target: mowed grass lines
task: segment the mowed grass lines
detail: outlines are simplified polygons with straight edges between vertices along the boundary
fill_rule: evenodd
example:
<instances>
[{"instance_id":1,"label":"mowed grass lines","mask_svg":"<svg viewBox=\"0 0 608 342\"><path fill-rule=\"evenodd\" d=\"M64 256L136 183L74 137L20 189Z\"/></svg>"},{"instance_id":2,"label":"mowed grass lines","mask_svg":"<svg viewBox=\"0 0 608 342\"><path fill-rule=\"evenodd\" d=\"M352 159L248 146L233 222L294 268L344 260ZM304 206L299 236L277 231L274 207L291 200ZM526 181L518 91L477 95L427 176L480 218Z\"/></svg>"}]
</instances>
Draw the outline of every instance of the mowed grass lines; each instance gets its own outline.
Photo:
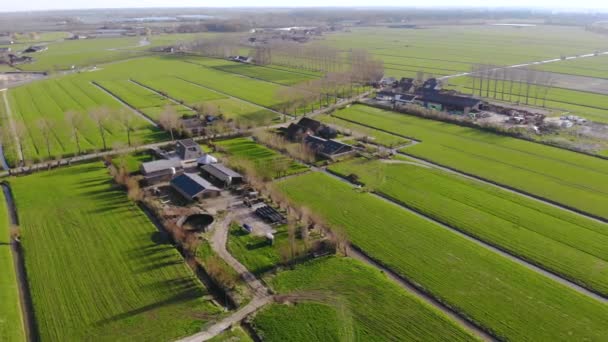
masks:
<instances>
[{"instance_id":1,"label":"mowed grass lines","mask_svg":"<svg viewBox=\"0 0 608 342\"><path fill-rule=\"evenodd\" d=\"M181 116L193 116L195 112L184 106L176 103L159 94L136 83L129 80L109 80L105 81L100 81L96 83L132 107L138 110L155 121L158 122L163 111L168 107L170 107Z\"/></svg>"},{"instance_id":2,"label":"mowed grass lines","mask_svg":"<svg viewBox=\"0 0 608 342\"><path fill-rule=\"evenodd\" d=\"M330 166L331 170L346 176L354 174L371 189L382 193L430 217L508 251L603 295L608 295L608 226L497 188L424 166L394 160L390 163L358 159Z\"/></svg>"},{"instance_id":3,"label":"mowed grass lines","mask_svg":"<svg viewBox=\"0 0 608 342\"><path fill-rule=\"evenodd\" d=\"M270 178L285 176L300 173L308 170L308 167L293 160L277 152L255 142L248 138L236 138L227 140L219 141L216 144L227 152L231 156L244 159L253 162L256 169L262 175L266 175Z\"/></svg>"},{"instance_id":4,"label":"mowed grass lines","mask_svg":"<svg viewBox=\"0 0 608 342\"><path fill-rule=\"evenodd\" d=\"M327 220L332 225L344 228L352 242L372 257L423 288L448 305L490 330L498 337L510 340L546 341L563 339L580 340L602 340L608 333L608 306L571 289L451 232L370 194L358 191L351 186L324 174L310 173L279 182L285 194L298 204L307 206Z\"/></svg>"},{"instance_id":5,"label":"mowed grass lines","mask_svg":"<svg viewBox=\"0 0 608 342\"><path fill-rule=\"evenodd\" d=\"M402 289L380 272L354 259L334 257L326 257L301 264L292 269L267 280L279 294L291 294L300 295L306 300L294 306L272 305L260 312L254 319L254 327L269 341L387 341L432 340L461 341L474 340L474 338L441 313Z\"/></svg>"},{"instance_id":6,"label":"mowed grass lines","mask_svg":"<svg viewBox=\"0 0 608 342\"><path fill-rule=\"evenodd\" d=\"M10 234L10 226L8 210L4 196L0 194L0 268L2 272L0 279L0 341L6 342L19 341L25 341L25 336L23 322L20 305L17 280L10 243L11 243Z\"/></svg>"},{"instance_id":7,"label":"mowed grass lines","mask_svg":"<svg viewBox=\"0 0 608 342\"><path fill-rule=\"evenodd\" d=\"M494 134L475 129L420 118L361 105L356 105L344 110L336 112L335 116L383 130L421 140L420 144L402 149L403 152L419 157L523 191L604 218L608 218L608 161L602 159L509 137Z\"/></svg>"},{"instance_id":8,"label":"mowed grass lines","mask_svg":"<svg viewBox=\"0 0 608 342\"><path fill-rule=\"evenodd\" d=\"M336 126L343 132L351 134L357 138L361 137L368 138L368 141L379 145L389 147L395 147L409 143L409 140L399 136L387 133L351 122L332 116L321 115L316 117L316 119L324 123Z\"/></svg>"},{"instance_id":9,"label":"mowed grass lines","mask_svg":"<svg viewBox=\"0 0 608 342\"><path fill-rule=\"evenodd\" d=\"M48 119L51 123L50 147L52 156L69 155L77 152L77 145L72 133L72 128L66 119L66 113L70 111L76 111L81 119L81 123L77 129L82 151L88 151L103 148L102 139L97 126L88 114L89 111L103 107L112 112L116 112L126 108L113 98L85 80L79 77L67 77L37 82L9 90L9 95L13 119L23 124L27 131L21 142L23 146L26 157L32 159L47 158L46 140L40 127L39 121L43 118ZM156 129L143 120L137 117L133 126L132 138L143 143L153 141L158 138L160 131ZM104 125L108 148L117 143L127 144L126 130L122 125L114 120L109 120Z\"/></svg>"},{"instance_id":10,"label":"mowed grass lines","mask_svg":"<svg viewBox=\"0 0 608 342\"><path fill-rule=\"evenodd\" d=\"M215 317L219 311L205 296L206 290L185 264L178 253L162 234L158 232L140 208L128 201L125 193L113 186L106 169L99 162L65 168L11 180L21 224L28 279L41 340L55 341L100 340L114 341L119 340L169 340L199 331L204 323Z\"/></svg>"},{"instance_id":11,"label":"mowed grass lines","mask_svg":"<svg viewBox=\"0 0 608 342\"><path fill-rule=\"evenodd\" d=\"M176 77L168 76L162 77L136 79L136 81L158 92L178 101L182 101L189 106L194 108L201 105L210 106L217 108L217 112L222 114L224 117L251 123L257 125L270 122L277 117L277 114L263 107L258 106L246 101L231 98L228 96Z\"/></svg>"}]
</instances>

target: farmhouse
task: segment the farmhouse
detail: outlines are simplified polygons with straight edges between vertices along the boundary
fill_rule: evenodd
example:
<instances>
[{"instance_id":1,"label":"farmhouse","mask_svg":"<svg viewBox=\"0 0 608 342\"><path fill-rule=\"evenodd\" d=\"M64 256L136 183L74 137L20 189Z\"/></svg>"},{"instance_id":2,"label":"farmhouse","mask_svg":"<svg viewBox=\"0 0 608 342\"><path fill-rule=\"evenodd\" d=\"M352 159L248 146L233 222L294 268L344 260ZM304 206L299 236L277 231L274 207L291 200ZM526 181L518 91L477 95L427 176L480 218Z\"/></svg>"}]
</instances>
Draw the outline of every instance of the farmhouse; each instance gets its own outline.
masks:
<instances>
[{"instance_id":1,"label":"farmhouse","mask_svg":"<svg viewBox=\"0 0 608 342\"><path fill-rule=\"evenodd\" d=\"M220 163L211 164L203 165L201 168L204 176L212 180L220 183L224 186L229 186L238 184L243 182L243 176L222 164Z\"/></svg>"},{"instance_id":2,"label":"farmhouse","mask_svg":"<svg viewBox=\"0 0 608 342\"><path fill-rule=\"evenodd\" d=\"M305 144L314 151L320 156L325 158L332 159L347 155L354 152L354 148L350 145L342 143L338 141L325 139L316 136L310 135L305 138Z\"/></svg>"},{"instance_id":3,"label":"farmhouse","mask_svg":"<svg viewBox=\"0 0 608 342\"><path fill-rule=\"evenodd\" d=\"M454 95L437 92L427 92L415 101L427 108L450 112L453 111L467 113L471 111L479 111L482 101L474 98Z\"/></svg>"},{"instance_id":4,"label":"farmhouse","mask_svg":"<svg viewBox=\"0 0 608 342\"><path fill-rule=\"evenodd\" d=\"M179 140L176 145L176 154L182 161L187 162L192 162L201 157L204 153L199 145L191 139L185 139L183 140Z\"/></svg>"},{"instance_id":5,"label":"farmhouse","mask_svg":"<svg viewBox=\"0 0 608 342\"><path fill-rule=\"evenodd\" d=\"M335 138L337 136L337 132L332 128L321 123L321 122L308 118L301 118L297 124L291 124L285 132L287 139L294 141L300 141L308 135L317 135L327 139Z\"/></svg>"},{"instance_id":6,"label":"farmhouse","mask_svg":"<svg viewBox=\"0 0 608 342\"><path fill-rule=\"evenodd\" d=\"M160 160L143 163L140 168L140 170L147 184L152 184L164 181L168 181L176 175L183 173L183 168L180 160L168 160L162 159L164 160Z\"/></svg>"},{"instance_id":7,"label":"farmhouse","mask_svg":"<svg viewBox=\"0 0 608 342\"><path fill-rule=\"evenodd\" d=\"M47 50L48 50L48 48L47 46L39 45L35 45L29 47L22 52L27 53L34 53L41 52Z\"/></svg>"},{"instance_id":8,"label":"farmhouse","mask_svg":"<svg viewBox=\"0 0 608 342\"><path fill-rule=\"evenodd\" d=\"M192 116L194 117L181 118L181 126L184 131L191 136L196 136L203 135L205 131L205 124L203 120L198 116Z\"/></svg>"},{"instance_id":9,"label":"farmhouse","mask_svg":"<svg viewBox=\"0 0 608 342\"><path fill-rule=\"evenodd\" d=\"M171 187L187 199L192 200L219 196L221 194L221 190L210 183L198 175L190 173L184 173L172 179L170 182Z\"/></svg>"}]
</instances>

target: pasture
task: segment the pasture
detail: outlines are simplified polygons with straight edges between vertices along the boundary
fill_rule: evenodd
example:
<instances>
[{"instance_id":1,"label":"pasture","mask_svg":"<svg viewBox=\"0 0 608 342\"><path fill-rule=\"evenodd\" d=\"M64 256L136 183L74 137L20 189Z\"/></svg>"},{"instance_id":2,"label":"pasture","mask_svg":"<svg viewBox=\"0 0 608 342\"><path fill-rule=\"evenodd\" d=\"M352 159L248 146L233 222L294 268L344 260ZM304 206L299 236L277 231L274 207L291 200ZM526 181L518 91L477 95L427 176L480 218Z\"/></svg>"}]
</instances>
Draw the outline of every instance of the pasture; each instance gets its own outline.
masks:
<instances>
[{"instance_id":1,"label":"pasture","mask_svg":"<svg viewBox=\"0 0 608 342\"><path fill-rule=\"evenodd\" d=\"M501 184L604 218L608 218L608 161L561 149L474 129L360 105L356 105L333 114L337 117L422 141L422 143L401 149L405 153Z\"/></svg>"},{"instance_id":2,"label":"pasture","mask_svg":"<svg viewBox=\"0 0 608 342\"><path fill-rule=\"evenodd\" d=\"M308 167L291 159L248 138L236 138L227 140L219 141L216 144L219 148L225 150L232 159L243 159L252 162L259 175L269 179L291 175L307 171Z\"/></svg>"},{"instance_id":3,"label":"pasture","mask_svg":"<svg viewBox=\"0 0 608 342\"><path fill-rule=\"evenodd\" d=\"M370 142L387 147L395 147L407 144L410 140L399 136L387 133L348 121L329 115L324 115L314 118L324 123L343 129L338 129L342 132L352 135L357 138L360 137L369 141Z\"/></svg>"},{"instance_id":4,"label":"pasture","mask_svg":"<svg viewBox=\"0 0 608 342\"><path fill-rule=\"evenodd\" d=\"M603 295L608 295L608 226L503 190L405 160L395 159L389 163L381 161L368 161L363 158L331 165L330 170L346 176L353 174L371 190L380 192L425 215L521 257Z\"/></svg>"},{"instance_id":5,"label":"pasture","mask_svg":"<svg viewBox=\"0 0 608 342\"><path fill-rule=\"evenodd\" d=\"M255 316L253 324L266 340L273 341L295 340L300 341L338 341L435 340L468 341L474 338L441 313L402 289L380 272L354 259L335 257L325 257L297 265L295 269L282 272L267 280L278 293L303 297L303 302L290 306L275 304L264 309Z\"/></svg>"},{"instance_id":6,"label":"pasture","mask_svg":"<svg viewBox=\"0 0 608 342\"><path fill-rule=\"evenodd\" d=\"M90 163L37 174L10 180L20 218L28 277L40 340L137 340L141 341L170 340L199 331L205 323L216 318L221 311L207 297L208 293L164 235L158 231L138 206L128 200L125 193L113 185L106 169L99 163Z\"/></svg>"},{"instance_id":7,"label":"pasture","mask_svg":"<svg viewBox=\"0 0 608 342\"><path fill-rule=\"evenodd\" d=\"M99 129L88 112L102 108L116 115L122 110L124 115L133 115L133 119L131 136L134 142L145 143L162 139L165 135L126 108L113 98L85 80L76 76L69 76L63 78L46 80L11 89L9 95L13 119L20 128L20 132L12 132L20 137L26 160L37 160L49 158L49 151L51 157L72 155L77 153L78 147L74 131L78 136L78 142L82 151L91 151L103 148L103 142ZM108 149L116 144L127 145L127 129L116 120L108 119L103 124ZM68 120L67 112L74 112L76 129ZM41 123L48 127L50 134L45 136L45 131L41 127ZM42 117L48 120L48 126L41 122ZM16 162L13 158L12 165Z\"/></svg>"},{"instance_id":8,"label":"pasture","mask_svg":"<svg viewBox=\"0 0 608 342\"><path fill-rule=\"evenodd\" d=\"M0 268L2 272L0 279L0 341L5 342L16 342L25 341L25 336L18 289L17 278L13 261L13 256L10 245L11 241L10 236L10 228L9 215L4 195L0 195Z\"/></svg>"},{"instance_id":9,"label":"pasture","mask_svg":"<svg viewBox=\"0 0 608 342\"><path fill-rule=\"evenodd\" d=\"M568 336L573 339L599 340L608 334L608 308L600 302L579 293L434 224L370 194L359 191L352 186L322 173L311 173L280 181L279 186L289 198L299 205L305 205L326 219L331 226L344 228L351 242L373 258L421 287L443 302L490 331L498 338L512 340L553 340Z\"/></svg>"},{"instance_id":10,"label":"pasture","mask_svg":"<svg viewBox=\"0 0 608 342\"><path fill-rule=\"evenodd\" d=\"M500 65L511 65L557 58L563 55L569 56L593 52L599 49L608 50L608 44L602 35L589 32L580 27L542 25L518 28L505 26L478 25L431 26L412 29L377 27L363 27L353 28L346 32L340 32L327 36L317 43L345 50L353 48L367 49L371 54L384 62L386 75L396 77L414 77L419 70L437 76L450 75L471 70L471 64L482 63Z\"/></svg>"},{"instance_id":11,"label":"pasture","mask_svg":"<svg viewBox=\"0 0 608 342\"><path fill-rule=\"evenodd\" d=\"M592 77L603 78L608 79L608 55L603 55L594 57L577 59L562 61L555 63L547 64L537 67L540 69L548 71L566 74L577 75ZM608 47L603 50L608 52Z\"/></svg>"}]
</instances>

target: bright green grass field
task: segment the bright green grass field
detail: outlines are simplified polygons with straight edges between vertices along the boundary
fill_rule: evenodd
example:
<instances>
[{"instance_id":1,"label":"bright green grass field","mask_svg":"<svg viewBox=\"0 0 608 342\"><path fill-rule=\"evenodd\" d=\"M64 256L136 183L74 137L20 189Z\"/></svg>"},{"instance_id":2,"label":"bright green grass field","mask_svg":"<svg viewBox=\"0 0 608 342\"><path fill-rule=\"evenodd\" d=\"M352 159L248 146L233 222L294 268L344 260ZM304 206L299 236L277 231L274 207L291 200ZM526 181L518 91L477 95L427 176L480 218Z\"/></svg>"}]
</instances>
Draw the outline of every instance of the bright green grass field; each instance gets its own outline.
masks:
<instances>
[{"instance_id":1,"label":"bright green grass field","mask_svg":"<svg viewBox=\"0 0 608 342\"><path fill-rule=\"evenodd\" d=\"M560 73L603 78L608 78L608 55L603 55L594 57L569 60L546 64L536 67L540 69Z\"/></svg>"},{"instance_id":2,"label":"bright green grass field","mask_svg":"<svg viewBox=\"0 0 608 342\"><path fill-rule=\"evenodd\" d=\"M4 195L0 195L0 270L2 270L2 275L0 278L0 341L6 342L19 341L25 341L25 336L21 312L17 281L11 248L10 247L10 227L9 216L5 200Z\"/></svg>"},{"instance_id":3,"label":"bright green grass field","mask_svg":"<svg viewBox=\"0 0 608 342\"><path fill-rule=\"evenodd\" d=\"M106 169L99 163L92 163L11 179L21 223L26 264L40 339L46 341L105 340L110 341L125 340L170 340L199 331L205 323L218 315L219 309L206 298L207 291L186 265L178 253L156 229L140 208L128 201L124 192L113 187Z\"/></svg>"},{"instance_id":4,"label":"bright green grass field","mask_svg":"<svg viewBox=\"0 0 608 342\"><path fill-rule=\"evenodd\" d=\"M528 62L539 61L584 53L590 53L599 49L608 50L608 45L604 36L586 31L581 27L540 25L533 27L513 28L515 27L484 25L448 25L423 27L419 29L398 29L382 27L358 27L326 36L325 39L313 42L313 44L322 44L344 50L360 48L368 50L373 56L383 61L386 75L398 77L415 77L418 70L438 76L455 74L465 71L470 71L471 64L480 63L502 65L513 65Z\"/></svg>"},{"instance_id":5,"label":"bright green grass field","mask_svg":"<svg viewBox=\"0 0 608 342\"><path fill-rule=\"evenodd\" d=\"M490 133L475 129L420 118L361 105L356 105L341 111L335 112L335 116L373 127L420 140L422 143L403 149L403 152L418 157L530 193L604 218L608 218L608 161L561 149Z\"/></svg>"},{"instance_id":6,"label":"bright green grass field","mask_svg":"<svg viewBox=\"0 0 608 342\"><path fill-rule=\"evenodd\" d=\"M599 293L608 295L608 226L503 190L435 169L413 164L401 163L397 160L390 164L379 161L371 161L357 159L330 166L331 170L346 176L354 173L369 188L380 192L424 214L508 251Z\"/></svg>"},{"instance_id":7,"label":"bright green grass field","mask_svg":"<svg viewBox=\"0 0 608 342\"><path fill-rule=\"evenodd\" d=\"M176 77L170 76L162 77L139 79L137 81L157 91L165 94L171 98L181 101L191 107L195 107L205 104L215 106L221 114L228 118L249 122L255 125L267 123L276 118L277 114L267 109L243 100L235 99Z\"/></svg>"},{"instance_id":8,"label":"bright green grass field","mask_svg":"<svg viewBox=\"0 0 608 342\"><path fill-rule=\"evenodd\" d=\"M566 339L581 340L602 340L608 333L608 307L600 302L572 290L542 275L503 257L379 198L358 191L348 184L321 173L311 173L287 179L279 183L285 194L298 204L307 206L324 217L331 225L344 227L352 243L360 248L372 257L423 288L437 298L491 331L498 337L505 339L539 341Z\"/></svg>"},{"instance_id":9,"label":"bright green grass field","mask_svg":"<svg viewBox=\"0 0 608 342\"><path fill-rule=\"evenodd\" d=\"M289 242L287 227L283 226L275 227L277 232L273 234L275 238L273 245L270 245L267 239L263 236L256 236L247 233L238 225L232 225L229 232L228 249L233 256L247 268L251 272L258 275L270 270L275 266L281 262L281 257L279 251L283 246L287 246Z\"/></svg>"},{"instance_id":10,"label":"bright green grass field","mask_svg":"<svg viewBox=\"0 0 608 342\"><path fill-rule=\"evenodd\" d=\"M90 117L88 112L102 107L107 108L112 114L126 108L107 94L81 77L75 75L66 77L46 80L11 89L9 95L13 119L21 122L27 129L27 134L22 142L26 158L33 159L47 158L46 142L42 133L38 122L43 116L51 121L51 128L53 133L50 140L51 148L51 156L75 154L77 150L76 142L72 135L72 129L66 118L66 113L70 111L76 111L81 119L81 124L78 132L82 151L90 151L103 148L102 139L96 124ZM146 143L165 138L164 133L150 125L138 116L135 116L131 138L141 143ZM106 133L107 144L109 148L118 143L126 145L127 139L126 129L115 119L110 119L104 125Z\"/></svg>"},{"instance_id":11,"label":"bright green grass field","mask_svg":"<svg viewBox=\"0 0 608 342\"><path fill-rule=\"evenodd\" d=\"M433 340L460 341L473 340L474 338L441 313L405 291L379 271L356 260L348 258L328 257L297 265L294 270L285 271L268 280L273 288L281 294L299 294L309 300L292 307L281 305L272 305L260 312L254 319L254 325L268 341L397 341L416 340L423 341Z\"/></svg>"},{"instance_id":12,"label":"bright green grass field","mask_svg":"<svg viewBox=\"0 0 608 342\"><path fill-rule=\"evenodd\" d=\"M411 141L396 135L386 133L375 129L371 129L368 127L356 124L333 116L322 115L314 118L324 123L334 125L346 129L346 132L352 132L353 135L362 134L370 138L370 142L388 147L394 147L407 144Z\"/></svg>"},{"instance_id":13,"label":"bright green grass field","mask_svg":"<svg viewBox=\"0 0 608 342\"><path fill-rule=\"evenodd\" d=\"M275 151L255 142L248 138L236 138L227 140L219 141L216 144L226 150L229 155L245 159L254 162L256 168L259 173L263 175L268 175L273 178L295 174L307 171L308 167L292 160ZM280 173L276 172L274 165L286 165L286 169Z\"/></svg>"}]
</instances>

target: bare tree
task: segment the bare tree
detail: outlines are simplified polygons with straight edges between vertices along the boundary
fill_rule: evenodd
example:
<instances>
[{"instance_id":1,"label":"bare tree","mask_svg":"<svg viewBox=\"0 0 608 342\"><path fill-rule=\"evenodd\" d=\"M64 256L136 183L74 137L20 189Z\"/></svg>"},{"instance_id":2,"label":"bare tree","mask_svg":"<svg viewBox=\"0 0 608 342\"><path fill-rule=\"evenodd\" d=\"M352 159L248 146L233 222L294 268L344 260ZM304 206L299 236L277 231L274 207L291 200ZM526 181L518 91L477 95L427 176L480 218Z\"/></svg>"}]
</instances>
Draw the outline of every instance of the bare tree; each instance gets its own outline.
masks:
<instances>
[{"instance_id":1,"label":"bare tree","mask_svg":"<svg viewBox=\"0 0 608 342\"><path fill-rule=\"evenodd\" d=\"M104 125L106 124L109 118L109 113L108 109L104 107L99 107L101 108L94 109L89 112L90 117L95 123L99 132L102 142L103 146L103 150L107 150L106 135L106 129Z\"/></svg>"},{"instance_id":2,"label":"bare tree","mask_svg":"<svg viewBox=\"0 0 608 342\"><path fill-rule=\"evenodd\" d=\"M69 111L65 113L65 119L71 129L71 134L76 144L77 150L77 154L80 155L81 153L81 149L79 131L82 126L83 118L81 114L77 112L73 111Z\"/></svg>"},{"instance_id":3,"label":"bare tree","mask_svg":"<svg viewBox=\"0 0 608 342\"><path fill-rule=\"evenodd\" d=\"M127 135L127 142L129 147L133 146L132 145L131 137L131 133L134 129L134 124L136 120L135 116L129 111L124 108L116 112L117 119L121 124L125 130Z\"/></svg>"},{"instance_id":4,"label":"bare tree","mask_svg":"<svg viewBox=\"0 0 608 342\"><path fill-rule=\"evenodd\" d=\"M39 129L44 140L47 152L48 159L50 160L51 158L51 138L53 133L52 128L52 123L47 117L43 117L37 120L37 125Z\"/></svg>"},{"instance_id":5,"label":"bare tree","mask_svg":"<svg viewBox=\"0 0 608 342\"><path fill-rule=\"evenodd\" d=\"M175 141L174 133L179 127L180 121L177 112L173 106L167 105L164 109L159 118L159 123L165 130L169 131L171 136L171 140Z\"/></svg>"}]
</instances>

